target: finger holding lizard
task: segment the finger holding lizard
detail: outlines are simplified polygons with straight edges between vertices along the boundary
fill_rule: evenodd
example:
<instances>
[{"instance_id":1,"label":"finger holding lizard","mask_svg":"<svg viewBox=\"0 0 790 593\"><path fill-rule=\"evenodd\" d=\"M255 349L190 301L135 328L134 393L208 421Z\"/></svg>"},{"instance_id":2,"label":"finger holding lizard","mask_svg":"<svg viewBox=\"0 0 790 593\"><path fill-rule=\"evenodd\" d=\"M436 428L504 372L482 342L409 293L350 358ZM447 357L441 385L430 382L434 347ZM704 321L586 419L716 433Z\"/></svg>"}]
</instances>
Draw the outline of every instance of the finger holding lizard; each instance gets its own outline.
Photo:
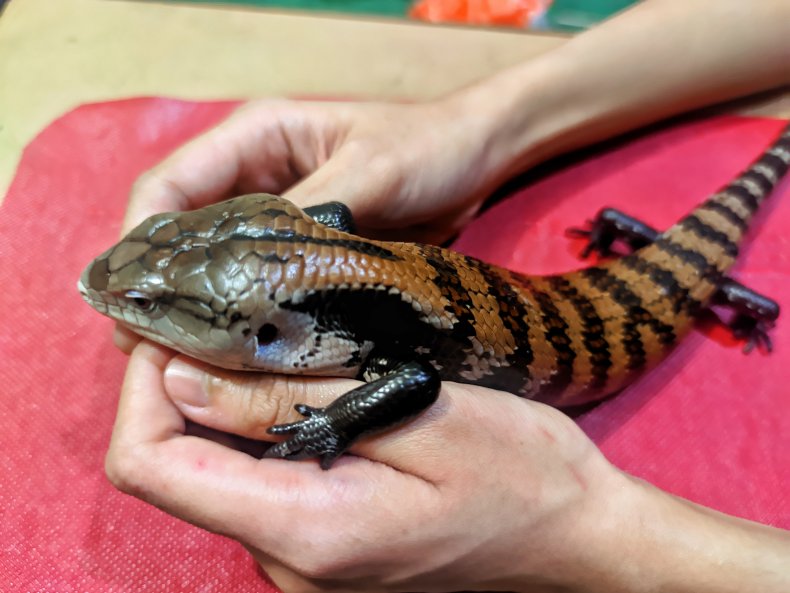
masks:
<instances>
[{"instance_id":1,"label":"finger holding lizard","mask_svg":"<svg viewBox=\"0 0 790 593\"><path fill-rule=\"evenodd\" d=\"M242 373L220 373L195 365L163 348L143 341L132 354L106 465L109 477L117 487L192 523L240 540L288 591L306 591L319 585L326 590L398 591L471 586L524 590L523 584L567 583L584 577L588 542L618 528L618 515L631 491L630 480L612 467L574 424L551 409L486 390L447 384L434 410L407 426L369 441L361 441L327 473L313 461L297 463L257 458L225 444L189 434L189 420L244 437L261 438L267 425L291 419L290 402L293 398L319 406L352 384L346 380L323 385L298 378L253 378ZM195 406L194 380L209 388L204 406ZM511 423L525 423L531 430L515 431ZM478 495L481 491L496 492L496 501ZM623 492L623 500L611 493Z\"/></svg>"}]
</instances>

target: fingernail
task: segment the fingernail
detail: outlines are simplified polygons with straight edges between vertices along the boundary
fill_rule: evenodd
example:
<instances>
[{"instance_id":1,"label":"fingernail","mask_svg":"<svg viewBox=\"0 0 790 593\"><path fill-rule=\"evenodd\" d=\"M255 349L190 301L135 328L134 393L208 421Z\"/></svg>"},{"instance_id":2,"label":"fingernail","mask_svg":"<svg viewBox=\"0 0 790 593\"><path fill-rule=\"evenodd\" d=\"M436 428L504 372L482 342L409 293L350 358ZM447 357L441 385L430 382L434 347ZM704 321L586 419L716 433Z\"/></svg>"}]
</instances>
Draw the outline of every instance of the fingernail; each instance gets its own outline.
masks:
<instances>
[{"instance_id":1,"label":"fingernail","mask_svg":"<svg viewBox=\"0 0 790 593\"><path fill-rule=\"evenodd\" d=\"M178 402L195 407L205 407L208 403L208 394L206 390L205 372L176 358L167 367L164 374L164 383L165 389L172 399Z\"/></svg>"}]
</instances>

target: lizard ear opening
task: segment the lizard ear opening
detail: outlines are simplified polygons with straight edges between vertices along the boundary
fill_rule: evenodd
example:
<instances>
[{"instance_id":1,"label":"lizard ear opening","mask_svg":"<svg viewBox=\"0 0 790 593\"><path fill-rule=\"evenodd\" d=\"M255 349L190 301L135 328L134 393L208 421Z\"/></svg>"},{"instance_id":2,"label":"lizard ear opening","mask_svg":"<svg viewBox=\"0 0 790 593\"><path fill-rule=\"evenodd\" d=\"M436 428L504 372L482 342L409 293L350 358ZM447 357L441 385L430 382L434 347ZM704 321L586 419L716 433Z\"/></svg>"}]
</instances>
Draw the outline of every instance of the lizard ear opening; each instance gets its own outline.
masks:
<instances>
[{"instance_id":1,"label":"lizard ear opening","mask_svg":"<svg viewBox=\"0 0 790 593\"><path fill-rule=\"evenodd\" d=\"M261 326L256 334L257 342L259 347L267 345L273 342L277 337L279 332L277 327L270 323L266 323Z\"/></svg>"}]
</instances>

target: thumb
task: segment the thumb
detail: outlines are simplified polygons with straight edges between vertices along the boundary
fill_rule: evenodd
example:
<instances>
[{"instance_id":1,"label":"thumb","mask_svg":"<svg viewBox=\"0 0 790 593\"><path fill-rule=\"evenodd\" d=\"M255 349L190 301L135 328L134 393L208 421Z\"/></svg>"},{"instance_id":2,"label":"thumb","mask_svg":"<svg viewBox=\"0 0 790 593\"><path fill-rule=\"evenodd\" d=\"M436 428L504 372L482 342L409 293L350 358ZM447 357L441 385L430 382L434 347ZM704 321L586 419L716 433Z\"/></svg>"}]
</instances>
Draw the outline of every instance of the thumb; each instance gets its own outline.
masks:
<instances>
[{"instance_id":1,"label":"thumb","mask_svg":"<svg viewBox=\"0 0 790 593\"><path fill-rule=\"evenodd\" d=\"M213 367L184 356L176 356L167 366L164 373L164 387L167 394L182 414L194 422L206 427L252 439L273 440L265 431L272 425L296 421L302 417L294 409L294 404L304 404L314 407L324 407L343 393L356 387L360 383L353 380L290 376L254 372L230 371Z\"/></svg>"},{"instance_id":2,"label":"thumb","mask_svg":"<svg viewBox=\"0 0 790 593\"><path fill-rule=\"evenodd\" d=\"M284 424L304 419L293 409L297 403L317 408L324 408L340 396L360 385L358 381L320 377L289 376L239 371L227 371L199 363L182 355L169 362L164 374L165 392L184 416L200 426L249 439L271 441L277 439L266 432L268 428L276 424ZM443 396L428 411L398 430L379 433L372 439L363 439L353 444L350 450L358 456L381 462L405 472L421 476L444 464L450 448L446 446L446 437L467 429L455 427L459 415L448 415L449 409L457 407L456 396L443 392Z\"/></svg>"}]
</instances>

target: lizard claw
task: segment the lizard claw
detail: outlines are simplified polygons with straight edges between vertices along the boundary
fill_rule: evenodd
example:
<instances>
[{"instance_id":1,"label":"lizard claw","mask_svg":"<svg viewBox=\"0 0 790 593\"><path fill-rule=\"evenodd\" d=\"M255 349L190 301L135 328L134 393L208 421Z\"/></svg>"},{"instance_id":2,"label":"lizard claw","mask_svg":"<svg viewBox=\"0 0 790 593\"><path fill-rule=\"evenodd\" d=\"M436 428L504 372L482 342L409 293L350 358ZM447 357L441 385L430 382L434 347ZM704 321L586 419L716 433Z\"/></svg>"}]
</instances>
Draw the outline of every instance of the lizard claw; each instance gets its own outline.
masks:
<instances>
[{"instance_id":1,"label":"lizard claw","mask_svg":"<svg viewBox=\"0 0 790 593\"><path fill-rule=\"evenodd\" d=\"M611 255L611 250L612 238L608 237L601 225L592 220L587 220L589 228L577 227L569 227L566 231L566 236L574 238L582 238L587 240L587 244L580 254L581 259L586 259L594 252L605 257Z\"/></svg>"},{"instance_id":2,"label":"lizard claw","mask_svg":"<svg viewBox=\"0 0 790 593\"><path fill-rule=\"evenodd\" d=\"M739 315L734 319L730 325L733 335L738 339L745 339L746 343L743 348L743 353L748 354L756 348L763 349L768 353L773 352L773 346L769 331L774 325L773 321L758 319L745 315Z\"/></svg>"},{"instance_id":3,"label":"lizard claw","mask_svg":"<svg viewBox=\"0 0 790 593\"><path fill-rule=\"evenodd\" d=\"M293 435L285 441L275 444L264 453L263 458L298 460L314 457L320 457L320 465L322 469L329 469L333 463L351 443L346 440L333 426L324 409L298 404L294 408L306 418L300 421L272 426L266 431L271 435Z\"/></svg>"}]
</instances>

